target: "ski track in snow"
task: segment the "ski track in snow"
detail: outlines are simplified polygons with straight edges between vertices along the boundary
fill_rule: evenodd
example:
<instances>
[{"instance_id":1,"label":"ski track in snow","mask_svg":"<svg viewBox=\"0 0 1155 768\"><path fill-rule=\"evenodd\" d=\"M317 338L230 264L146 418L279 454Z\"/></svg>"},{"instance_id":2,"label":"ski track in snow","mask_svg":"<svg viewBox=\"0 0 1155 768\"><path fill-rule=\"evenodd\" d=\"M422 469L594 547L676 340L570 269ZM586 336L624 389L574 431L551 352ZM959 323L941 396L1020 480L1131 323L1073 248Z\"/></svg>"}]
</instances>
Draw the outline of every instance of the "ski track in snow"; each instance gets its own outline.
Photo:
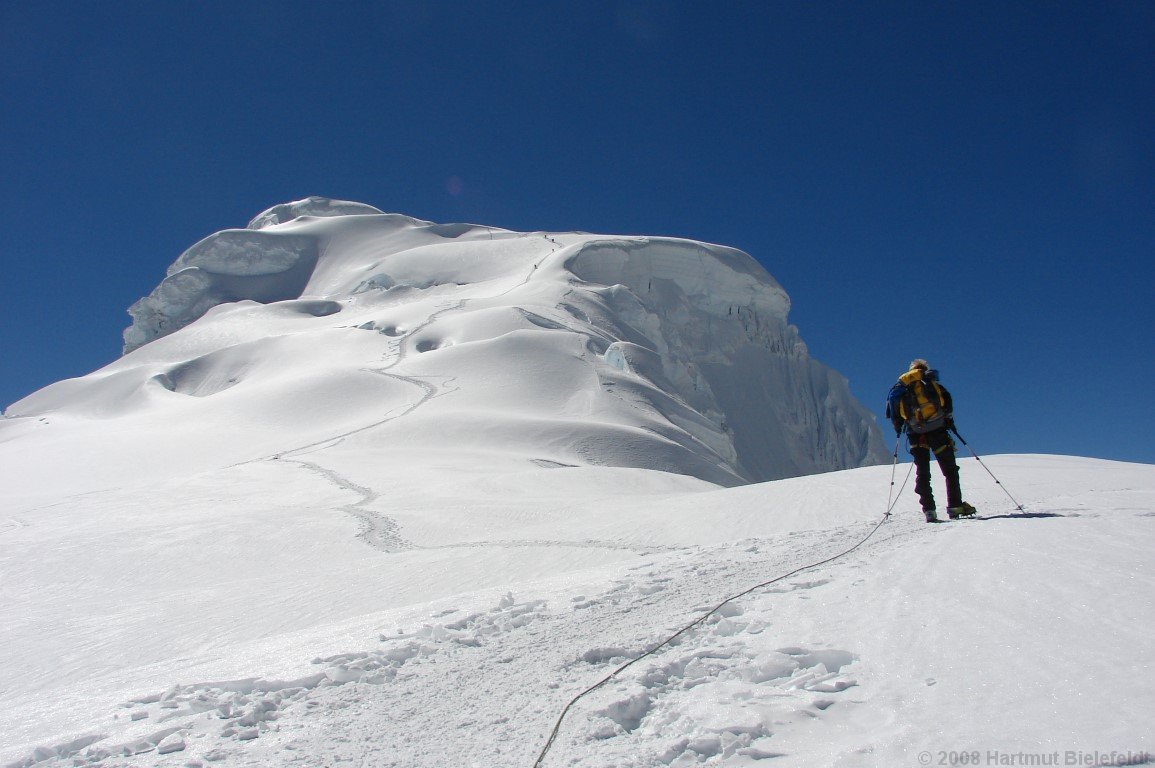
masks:
<instances>
[{"instance_id":1,"label":"ski track in snow","mask_svg":"<svg viewBox=\"0 0 1155 768\"><path fill-rule=\"evenodd\" d=\"M362 496L359 500L351 504L344 505L338 508L349 514L359 521L360 527L357 538L374 548L384 552L394 552L412 549L414 545L401 536L399 526L392 519L368 507L380 497L379 493L371 489L356 484L332 470L323 467L318 464L300 459L281 459L286 462L299 465L321 476L338 487Z\"/></svg>"},{"instance_id":2,"label":"ski track in snow","mask_svg":"<svg viewBox=\"0 0 1155 768\"><path fill-rule=\"evenodd\" d=\"M391 357L389 364L380 368L364 368L364 372L388 377L417 387L422 391L422 395L418 400L403 407L399 413L388 412L381 418L371 423L355 429L298 447L279 452L273 455L252 460L241 464L272 460L303 453L313 452L317 449L334 447L344 441L348 437L371 430L408 415L434 398L452 391L446 387L456 377L407 376L389 372L407 358L406 341L433 323L444 314L461 309L465 303L462 299L433 313L424 321L407 332L405 336L395 341L395 351L385 353L385 357ZM441 387L424 380L430 378L443 378Z\"/></svg>"},{"instance_id":3,"label":"ski track in snow","mask_svg":"<svg viewBox=\"0 0 1155 768\"><path fill-rule=\"evenodd\" d=\"M379 427L408 415L435 398L456 391L449 386L456 378L449 376L408 376L390 372L410 357L408 345L411 340L446 314L462 310L472 300L463 298L433 312L423 321L395 339L382 357L390 361L384 367L361 369L367 373L384 376L418 387L423 393L418 400L405 406L399 413L390 412L372 423L331 437L241 464L280 460L298 464L320 475L340 488L359 494L362 498L354 503L340 508L358 520L362 526L356 537L373 548L386 552L394 552L415 548L413 544L401 537L397 522L368 507L381 496L371 489L359 485L316 463L290 458L297 455L312 453L339 445L347 438ZM611 542L502 541L498 542L471 542L438 548L502 546L509 547L553 546L594 547L617 549L639 549ZM541 232L542 237L552 245L551 250L535 263L522 281L489 298L502 297L528 284L539 267L550 257L565 247L550 235ZM543 327L562 329L564 325L544 318L523 308L516 308L527 320ZM438 385L426 379L442 379ZM641 551L657 551L654 547Z\"/></svg>"},{"instance_id":4,"label":"ski track in snow","mask_svg":"<svg viewBox=\"0 0 1155 768\"><path fill-rule=\"evenodd\" d=\"M587 539L583 540L512 539L473 541L427 546L415 544L400 535L400 528L394 520L369 507L381 497L378 492L355 483L335 472L316 463L299 459L282 459L282 461L299 465L321 476L339 488L358 494L361 498L357 502L337 507L359 521L361 525L356 537L375 549L388 553L418 549L425 550L439 550L481 548L519 548L554 547L588 549L605 549L629 551L642 555L679 550L678 546L628 544L610 540Z\"/></svg>"}]
</instances>

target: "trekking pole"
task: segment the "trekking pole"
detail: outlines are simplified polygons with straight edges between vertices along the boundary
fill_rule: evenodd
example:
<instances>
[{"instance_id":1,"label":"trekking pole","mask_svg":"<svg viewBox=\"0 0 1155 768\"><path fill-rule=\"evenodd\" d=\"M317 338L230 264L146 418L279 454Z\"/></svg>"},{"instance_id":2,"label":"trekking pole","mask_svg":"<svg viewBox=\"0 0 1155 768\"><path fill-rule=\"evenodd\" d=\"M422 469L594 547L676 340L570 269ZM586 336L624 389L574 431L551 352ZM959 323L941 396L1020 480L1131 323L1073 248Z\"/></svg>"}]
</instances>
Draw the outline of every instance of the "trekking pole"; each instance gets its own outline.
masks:
<instances>
[{"instance_id":1,"label":"trekking pole","mask_svg":"<svg viewBox=\"0 0 1155 768\"><path fill-rule=\"evenodd\" d=\"M1015 505L1016 509L1021 513L1027 513L1021 504L1019 504L1006 488L991 471L978 455L957 430L953 425L950 428L951 432L966 446L972 455L997 484L1011 500Z\"/></svg>"},{"instance_id":2,"label":"trekking pole","mask_svg":"<svg viewBox=\"0 0 1155 768\"><path fill-rule=\"evenodd\" d=\"M893 505L893 500L896 469L897 469L899 445L901 441L902 434L901 430L897 437L893 453L894 460L892 464L892 473L890 481L890 489L888 495L888 502L887 506L886 517L889 518L891 514L891 509Z\"/></svg>"}]
</instances>

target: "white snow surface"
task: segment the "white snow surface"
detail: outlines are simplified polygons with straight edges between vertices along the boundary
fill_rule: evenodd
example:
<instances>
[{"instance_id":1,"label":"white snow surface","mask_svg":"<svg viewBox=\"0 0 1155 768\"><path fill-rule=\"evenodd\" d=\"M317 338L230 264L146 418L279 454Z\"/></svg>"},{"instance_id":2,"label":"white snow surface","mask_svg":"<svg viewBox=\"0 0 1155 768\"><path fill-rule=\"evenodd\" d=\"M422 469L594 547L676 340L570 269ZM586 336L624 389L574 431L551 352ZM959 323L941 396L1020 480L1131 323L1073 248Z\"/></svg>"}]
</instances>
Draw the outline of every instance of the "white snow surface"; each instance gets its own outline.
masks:
<instances>
[{"instance_id":1,"label":"white snow surface","mask_svg":"<svg viewBox=\"0 0 1155 768\"><path fill-rule=\"evenodd\" d=\"M811 360L786 319L787 296L749 257L731 249L679 240L526 233L426 222L316 198L270 209L247 229L186 251L174 272L208 275L152 294L166 318L203 301L204 311L87 377L58 383L12 406L0 423L0 767L532 766L562 710L574 696L739 591L862 546L740 598L573 706L543 766L690 766L1139 765L1154 751L1155 467L1073 457L994 455L983 460L1027 510L1020 514L980 464L961 460L963 488L987 519L925 525L905 478L910 465L866 466L765 482L750 481L878 461L877 430L837 375ZM893 475L902 494L881 527Z\"/></svg>"},{"instance_id":2,"label":"white snow surface","mask_svg":"<svg viewBox=\"0 0 1155 768\"><path fill-rule=\"evenodd\" d=\"M4 579L0 765L197 766L531 766L569 698L738 591L846 550L873 529L885 508L890 469L874 467L730 488L645 469L529 467L508 473L445 471L435 461L381 463L373 453L346 444L300 456L181 476L147 485L8 500L0 530ZM926 525L908 486L891 519L854 553L731 602L704 624L575 705L544 765L561 766L772 765L895 766L920 764L920 756L979 752L985 766L990 754L1135 754L1153 750L1155 467L1067 457L995 456L986 461L1030 512L1022 517L973 459L962 460L964 488L989 519ZM1104 758L1075 765L1121 764L1122 758ZM68 453L61 468L85 457Z\"/></svg>"},{"instance_id":3,"label":"white snow surface","mask_svg":"<svg viewBox=\"0 0 1155 768\"><path fill-rule=\"evenodd\" d=\"M787 316L790 299L754 259L735 249L678 239L558 233L520 233L473 225L435 224L353 203L311 198L269 209L245 229L225 230L202 240L180 255L156 290L133 306L125 357L85 377L58 382L8 407L8 417L49 418L103 460L69 473L76 490L165 475L171 463L208 469L349 439L382 454L442 453L450 445L463 466L507 469L528 462L649 468L728 485L882 463L888 456L872 414L852 397L845 378L811 358ZM41 463L32 487L49 482L50 464ZM170 437L160 453L150 436L163 432ZM24 451L40 440L30 435L21 442Z\"/></svg>"}]
</instances>

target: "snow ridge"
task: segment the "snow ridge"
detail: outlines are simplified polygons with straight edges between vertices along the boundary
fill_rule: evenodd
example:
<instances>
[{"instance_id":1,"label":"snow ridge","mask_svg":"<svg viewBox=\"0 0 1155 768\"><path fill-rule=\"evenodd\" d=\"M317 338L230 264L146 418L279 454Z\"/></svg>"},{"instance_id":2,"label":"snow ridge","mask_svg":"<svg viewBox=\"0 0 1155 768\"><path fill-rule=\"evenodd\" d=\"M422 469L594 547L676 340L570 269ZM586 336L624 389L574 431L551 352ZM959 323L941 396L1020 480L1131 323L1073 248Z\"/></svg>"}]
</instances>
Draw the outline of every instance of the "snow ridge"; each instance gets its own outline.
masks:
<instances>
[{"instance_id":1,"label":"snow ridge","mask_svg":"<svg viewBox=\"0 0 1155 768\"><path fill-rule=\"evenodd\" d=\"M241 393L265 389L261 411L280 427L314 401L302 389L358 391L344 408L332 403L327 427L293 429L297 446L320 445L362 435L375 445L422 427L459 432L469 423L474 433L461 443L492 456L480 433L527 460L565 466L602 465L651 468L730 485L880 463L887 455L873 416L854 399L844 378L811 358L788 314L791 300L773 278L748 255L731 248L675 238L602 236L572 233L521 233L475 225L433 223L355 203L314 197L269 208L244 228L212 234L180 255L156 289L129 309L134 321L125 334L125 358L88 377L55 385L11 407L10 416L68 411L86 418L144 414L159 407L190 408L159 391L200 398L196 419L243 408ZM262 455L230 455L231 464L292 452L272 434ZM530 430L515 426L528 417L538 425ZM369 400L380 404L376 417L364 408ZM374 333L355 341L349 330ZM334 355L322 363L321 344Z\"/></svg>"}]
</instances>

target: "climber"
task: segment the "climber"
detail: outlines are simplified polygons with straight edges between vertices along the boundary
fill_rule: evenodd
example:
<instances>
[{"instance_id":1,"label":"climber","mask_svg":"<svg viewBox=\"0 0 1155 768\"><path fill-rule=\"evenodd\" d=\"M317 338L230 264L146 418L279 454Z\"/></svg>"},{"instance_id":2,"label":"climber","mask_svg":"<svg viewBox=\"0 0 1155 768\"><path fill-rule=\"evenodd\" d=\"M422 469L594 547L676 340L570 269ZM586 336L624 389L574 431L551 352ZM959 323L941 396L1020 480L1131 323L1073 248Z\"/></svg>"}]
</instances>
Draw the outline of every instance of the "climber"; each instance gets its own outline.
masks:
<instances>
[{"instance_id":1,"label":"climber","mask_svg":"<svg viewBox=\"0 0 1155 768\"><path fill-rule=\"evenodd\" d=\"M922 359L915 359L910 364L910 370L901 376L888 395L886 416L890 418L897 435L907 432L910 449L916 468L916 489L927 522L938 522L930 475L930 455L933 451L946 482L949 519L973 516L977 509L962 500L958 467L955 456L955 445L949 433L954 428L952 398L948 390L938 382L938 373Z\"/></svg>"}]
</instances>

